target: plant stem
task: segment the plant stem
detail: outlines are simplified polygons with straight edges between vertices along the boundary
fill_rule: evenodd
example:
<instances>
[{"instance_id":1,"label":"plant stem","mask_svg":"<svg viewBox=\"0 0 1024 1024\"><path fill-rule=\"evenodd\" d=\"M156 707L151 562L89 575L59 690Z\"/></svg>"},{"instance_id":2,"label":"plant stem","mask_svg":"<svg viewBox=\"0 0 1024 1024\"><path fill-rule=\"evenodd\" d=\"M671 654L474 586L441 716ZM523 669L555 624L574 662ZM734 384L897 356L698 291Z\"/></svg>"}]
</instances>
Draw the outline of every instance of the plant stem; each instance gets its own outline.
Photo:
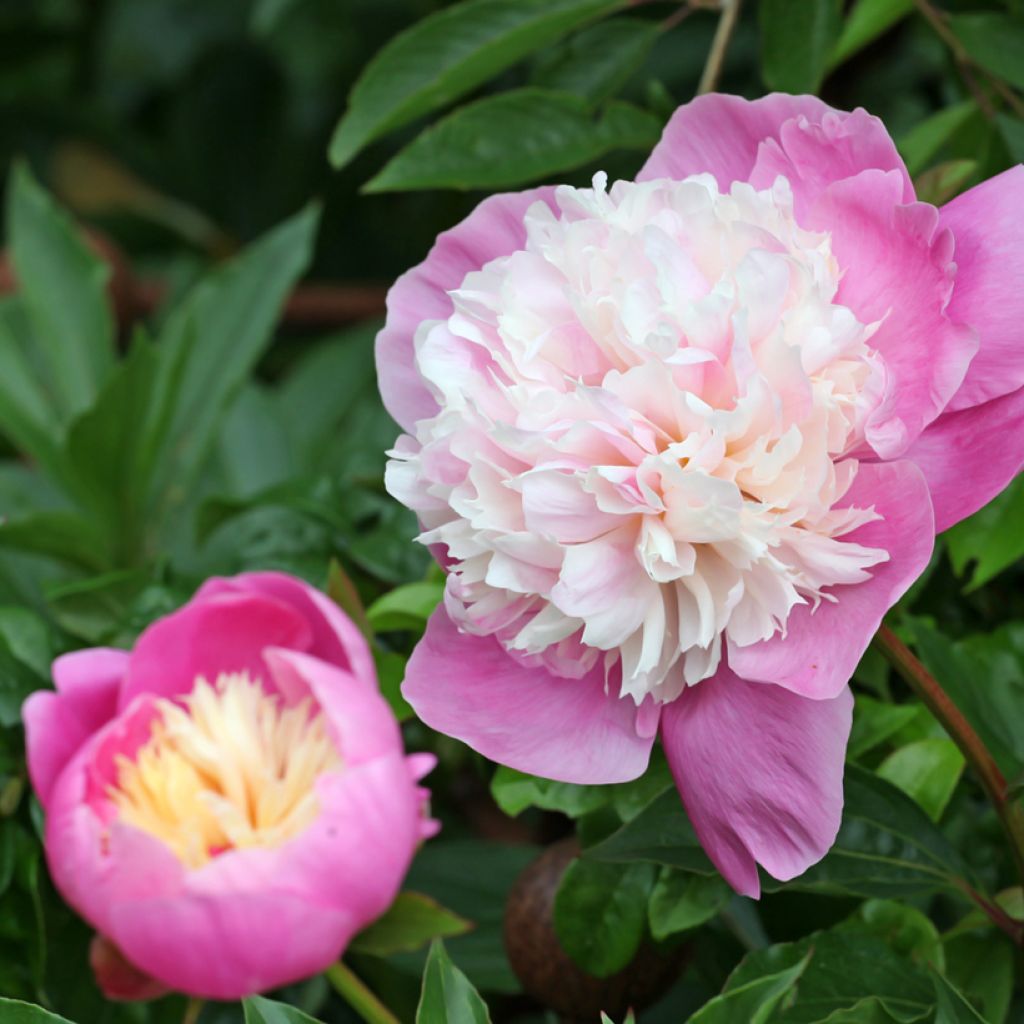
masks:
<instances>
[{"instance_id":1,"label":"plant stem","mask_svg":"<svg viewBox=\"0 0 1024 1024\"><path fill-rule=\"evenodd\" d=\"M335 989L349 1004L367 1024L399 1024L398 1019L352 971L345 963L338 961L324 972L325 976Z\"/></svg>"},{"instance_id":2,"label":"plant stem","mask_svg":"<svg viewBox=\"0 0 1024 1024\"><path fill-rule=\"evenodd\" d=\"M204 1004L204 1000L196 998L190 998L186 1007L184 1015L182 1019L182 1024L197 1024Z\"/></svg>"},{"instance_id":3,"label":"plant stem","mask_svg":"<svg viewBox=\"0 0 1024 1024\"><path fill-rule=\"evenodd\" d=\"M721 14L704 69L697 90L698 95L713 91L716 87L722 68L729 42L738 19L741 0L720 0Z\"/></svg>"},{"instance_id":4,"label":"plant stem","mask_svg":"<svg viewBox=\"0 0 1024 1024\"><path fill-rule=\"evenodd\" d=\"M914 691L954 741L977 776L1000 819L1007 836L1020 878L1024 884L1024 813L1018 801L1009 792L1005 777L978 734L935 679L888 626L882 625L875 638L876 643L889 662Z\"/></svg>"}]
</instances>

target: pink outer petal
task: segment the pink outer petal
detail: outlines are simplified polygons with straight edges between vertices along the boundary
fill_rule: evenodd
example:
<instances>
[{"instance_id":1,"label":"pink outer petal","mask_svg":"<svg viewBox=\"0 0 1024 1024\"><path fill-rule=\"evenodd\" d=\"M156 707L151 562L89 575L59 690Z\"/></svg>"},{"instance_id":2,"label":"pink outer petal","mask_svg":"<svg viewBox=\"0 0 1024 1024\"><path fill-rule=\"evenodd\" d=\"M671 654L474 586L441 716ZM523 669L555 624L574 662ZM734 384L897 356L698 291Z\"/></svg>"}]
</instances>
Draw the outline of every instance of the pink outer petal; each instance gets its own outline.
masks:
<instances>
[{"instance_id":1,"label":"pink outer petal","mask_svg":"<svg viewBox=\"0 0 1024 1024\"><path fill-rule=\"evenodd\" d=\"M62 656L55 661L53 671L57 692L41 691L32 694L25 702L22 715L26 731L27 757L30 779L44 810L57 777L81 745L116 713L118 692L128 661L128 652L97 647Z\"/></svg>"},{"instance_id":2,"label":"pink outer petal","mask_svg":"<svg viewBox=\"0 0 1024 1024\"><path fill-rule=\"evenodd\" d=\"M168 994L169 990L159 982L140 971L124 957L123 953L106 937L96 933L91 941L89 949L89 960L98 985L106 998L117 1001L151 1000Z\"/></svg>"},{"instance_id":3,"label":"pink outer petal","mask_svg":"<svg viewBox=\"0 0 1024 1024\"><path fill-rule=\"evenodd\" d=\"M1024 288L1024 223L1020 214L1024 206L1024 166L1016 166L960 195L940 210L940 224L953 232L955 239L956 283L949 309L951 316L976 328L980 337L980 349L972 363L963 384L949 408L962 409L1011 392L1024 385Z\"/></svg>"},{"instance_id":4,"label":"pink outer petal","mask_svg":"<svg viewBox=\"0 0 1024 1024\"><path fill-rule=\"evenodd\" d=\"M371 653L362 633L331 599L315 588L292 576L275 572L244 573L231 578L213 578L205 582L197 593L195 600L222 593L253 593L267 596L288 605L306 619L312 631L312 640L308 649L309 654L349 670L357 678L366 680L376 685L376 674Z\"/></svg>"},{"instance_id":5,"label":"pink outer petal","mask_svg":"<svg viewBox=\"0 0 1024 1024\"><path fill-rule=\"evenodd\" d=\"M414 340L417 328L423 321L446 319L454 310L447 293L459 287L468 273L479 269L495 258L510 254L522 248L526 237L523 219L528 208L538 200L552 204L553 188L539 188L518 193L499 194L486 199L461 223L440 235L424 261L400 277L389 291L387 299L388 316L384 327L377 336L376 353L378 384L384 404L391 416L407 431L412 431L416 421L436 415L438 406L416 368Z\"/></svg>"},{"instance_id":6,"label":"pink outer petal","mask_svg":"<svg viewBox=\"0 0 1024 1024\"><path fill-rule=\"evenodd\" d=\"M676 110L645 165L637 176L638 181L666 178L681 180L693 174L710 173L714 175L721 190L726 192L733 181L747 181L756 164L760 143L771 138L777 138L782 125L791 119L802 116L817 123L831 108L815 97L774 93L752 102L735 96L716 94L700 96Z\"/></svg>"},{"instance_id":7,"label":"pink outer petal","mask_svg":"<svg viewBox=\"0 0 1024 1024\"><path fill-rule=\"evenodd\" d=\"M398 725L390 708L376 688L372 689L348 672L305 654L273 648L266 651L264 657L269 667L274 684L281 690L289 704L297 703L308 695L318 704L325 714L339 752L348 766L353 766L381 756L402 751L402 740Z\"/></svg>"},{"instance_id":8,"label":"pink outer petal","mask_svg":"<svg viewBox=\"0 0 1024 1024\"><path fill-rule=\"evenodd\" d=\"M898 457L941 412L957 390L977 349L977 336L973 329L952 321L945 310L953 286L952 235L938 229L938 212L923 202L901 206L904 184L897 172L867 171L831 186L818 197L804 221L806 227L831 233L833 251L842 269L842 280L834 301L850 308L863 324L881 323L870 343L883 357L887 377L881 403L870 415L865 432L870 445L883 459Z\"/></svg>"},{"instance_id":9,"label":"pink outer petal","mask_svg":"<svg viewBox=\"0 0 1024 1024\"><path fill-rule=\"evenodd\" d=\"M839 829L843 804L842 780L845 749L851 725L853 701L848 687L831 700L809 701L777 686L746 682L723 666L715 675L690 688L662 711L662 740L673 776L701 843L726 880L742 895L759 897L758 863L783 882L800 874L826 854Z\"/></svg>"},{"instance_id":10,"label":"pink outer petal","mask_svg":"<svg viewBox=\"0 0 1024 1024\"><path fill-rule=\"evenodd\" d=\"M269 645L307 651L314 640L311 624L288 604L270 597L254 593L219 593L191 602L147 628L140 637L132 653L127 675L121 690L119 707L124 710L138 694L151 693L170 698L191 690L196 679L200 674L212 684L220 673L247 672L253 679L266 679L267 672L262 653Z\"/></svg>"},{"instance_id":11,"label":"pink outer petal","mask_svg":"<svg viewBox=\"0 0 1024 1024\"><path fill-rule=\"evenodd\" d=\"M402 692L424 722L436 730L458 738L488 758L525 772L572 783L611 783L631 780L644 773L654 736L641 737L635 729L636 707L632 701L619 699L614 687L606 694L603 667L597 667L577 681L556 677L539 667L527 667L508 654L496 639L460 633L441 607L430 618L425 635L410 659Z\"/></svg>"},{"instance_id":12,"label":"pink outer petal","mask_svg":"<svg viewBox=\"0 0 1024 1024\"><path fill-rule=\"evenodd\" d=\"M319 972L340 956L350 937L385 910L396 895L422 832L421 794L400 751L320 777L317 783L321 814L301 835L277 848L229 851L197 871L186 871L167 847L141 831L115 821L105 824L86 798L92 784L92 763L114 722L86 744L59 778L47 819L46 851L51 874L62 895L139 969L170 988L210 998L235 999ZM352 689L365 695L369 691L352 681Z\"/></svg>"},{"instance_id":13,"label":"pink outer petal","mask_svg":"<svg viewBox=\"0 0 1024 1024\"><path fill-rule=\"evenodd\" d=\"M884 517L849 534L844 540L889 551L890 560L872 568L870 581L830 589L836 601L795 607L789 616L785 634L746 647L728 646L728 664L737 677L762 683L775 683L803 697L819 700L833 698L842 692L888 609L902 596L927 565L934 545L933 513L924 476L916 466L905 460L893 463L861 464L854 483L842 503L863 508L873 507Z\"/></svg>"},{"instance_id":14,"label":"pink outer petal","mask_svg":"<svg viewBox=\"0 0 1024 1024\"><path fill-rule=\"evenodd\" d=\"M927 481L935 511L936 529L940 533L975 512L1002 491L1024 467L1024 387L1015 392L971 408L943 415L922 434L906 454L906 458L917 464Z\"/></svg>"}]
</instances>

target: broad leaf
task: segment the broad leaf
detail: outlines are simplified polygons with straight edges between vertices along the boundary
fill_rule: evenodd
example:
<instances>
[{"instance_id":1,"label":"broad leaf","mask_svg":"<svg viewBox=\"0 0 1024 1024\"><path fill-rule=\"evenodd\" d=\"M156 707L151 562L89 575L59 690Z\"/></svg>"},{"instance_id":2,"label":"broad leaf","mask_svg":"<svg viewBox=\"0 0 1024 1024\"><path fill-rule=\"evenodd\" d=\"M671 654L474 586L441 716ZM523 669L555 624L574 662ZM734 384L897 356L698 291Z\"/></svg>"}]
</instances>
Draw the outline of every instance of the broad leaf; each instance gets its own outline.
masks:
<instances>
[{"instance_id":1,"label":"broad leaf","mask_svg":"<svg viewBox=\"0 0 1024 1024\"><path fill-rule=\"evenodd\" d=\"M834 68L868 45L909 14L914 9L914 0L857 0L847 16L829 59L829 67Z\"/></svg>"},{"instance_id":2,"label":"broad leaf","mask_svg":"<svg viewBox=\"0 0 1024 1024\"><path fill-rule=\"evenodd\" d=\"M352 89L345 114L336 130L330 146L330 162L339 169L370 141L458 98L531 53L555 41L585 23L627 6L627 0L466 0L428 16L392 39L369 63Z\"/></svg>"},{"instance_id":3,"label":"broad leaf","mask_svg":"<svg viewBox=\"0 0 1024 1024\"><path fill-rule=\"evenodd\" d=\"M765 82L771 89L795 93L816 92L825 74L833 48L838 38L841 22L841 0L805 0L797 5L787 0L762 0L759 10L762 45L762 73Z\"/></svg>"},{"instance_id":4,"label":"broad leaf","mask_svg":"<svg viewBox=\"0 0 1024 1024\"><path fill-rule=\"evenodd\" d=\"M990 1024L1006 1024L1013 996L1015 965L1015 949L1003 933L990 928L976 930L947 939L946 945L947 976L952 984L971 1001Z\"/></svg>"},{"instance_id":5,"label":"broad leaf","mask_svg":"<svg viewBox=\"0 0 1024 1024\"><path fill-rule=\"evenodd\" d=\"M12 548L23 552L45 556L82 569L100 571L110 566L112 554L105 537L99 534L91 521L76 513L54 510L35 513L27 516L0 522L0 548Z\"/></svg>"},{"instance_id":6,"label":"broad leaf","mask_svg":"<svg viewBox=\"0 0 1024 1024\"><path fill-rule=\"evenodd\" d=\"M958 524L945 534L948 549L955 570L962 575L972 566L967 592L975 590L989 581L1024 555L1024 532L1018 528L1024 513L1024 477L1020 477L991 502L972 516Z\"/></svg>"},{"instance_id":7,"label":"broad leaf","mask_svg":"<svg viewBox=\"0 0 1024 1024\"><path fill-rule=\"evenodd\" d=\"M959 14L948 17L949 26L973 61L979 66L1019 88L1024 88L1024 62L1020 57L1024 50L1024 16L992 12L970 14Z\"/></svg>"},{"instance_id":8,"label":"broad leaf","mask_svg":"<svg viewBox=\"0 0 1024 1024\"><path fill-rule=\"evenodd\" d=\"M706 876L662 868L651 893L648 908L649 925L652 936L659 941L671 935L698 927L717 915L729 900L732 894L730 887L719 876Z\"/></svg>"},{"instance_id":9,"label":"broad leaf","mask_svg":"<svg viewBox=\"0 0 1024 1024\"><path fill-rule=\"evenodd\" d=\"M875 899L866 901L846 920L835 930L857 932L872 935L880 939L901 956L921 966L929 966L940 971L945 971L946 960L942 941L933 922L918 909L900 901Z\"/></svg>"},{"instance_id":10,"label":"broad leaf","mask_svg":"<svg viewBox=\"0 0 1024 1024\"><path fill-rule=\"evenodd\" d=\"M927 738L907 744L889 755L877 769L878 774L901 789L921 806L933 821L938 821L954 791L964 768L964 758L954 743L947 738Z\"/></svg>"},{"instance_id":11,"label":"broad leaf","mask_svg":"<svg viewBox=\"0 0 1024 1024\"><path fill-rule=\"evenodd\" d=\"M403 585L385 594L370 606L366 613L370 626L377 632L400 630L422 630L427 620L443 597L444 581L422 581Z\"/></svg>"},{"instance_id":12,"label":"broad leaf","mask_svg":"<svg viewBox=\"0 0 1024 1024\"><path fill-rule=\"evenodd\" d=\"M18 164L11 175L7 209L11 254L23 301L44 358L49 381L59 399L59 410L63 416L71 415L89 406L114 362L114 325L105 290L109 268L89 250L72 221L37 183L24 165Z\"/></svg>"},{"instance_id":13,"label":"broad leaf","mask_svg":"<svg viewBox=\"0 0 1024 1024\"><path fill-rule=\"evenodd\" d=\"M489 1024L490 1020L487 1006L465 976L450 960L439 938L432 944L424 973L420 1000L416 1015L416 1024Z\"/></svg>"},{"instance_id":14,"label":"broad leaf","mask_svg":"<svg viewBox=\"0 0 1024 1024\"><path fill-rule=\"evenodd\" d=\"M660 29L657 21L620 17L604 21L585 29L568 40L537 69L532 80L533 84L549 90L558 90L574 94L595 105L616 94L642 64L658 36Z\"/></svg>"},{"instance_id":15,"label":"broad leaf","mask_svg":"<svg viewBox=\"0 0 1024 1024\"><path fill-rule=\"evenodd\" d=\"M918 703L893 704L858 694L855 699L853 725L848 746L848 756L852 759L857 759L877 747L909 725L920 716L927 715L927 711Z\"/></svg>"},{"instance_id":16,"label":"broad leaf","mask_svg":"<svg viewBox=\"0 0 1024 1024\"><path fill-rule=\"evenodd\" d=\"M960 992L942 974L932 973L932 979L937 1001L937 1010L934 1024L989 1024L974 1008Z\"/></svg>"},{"instance_id":17,"label":"broad leaf","mask_svg":"<svg viewBox=\"0 0 1024 1024\"><path fill-rule=\"evenodd\" d=\"M688 1024L765 1024L784 997L791 993L811 960L814 951L805 953L798 961L775 972L768 972L737 985L728 987L726 991L711 1000L689 1018Z\"/></svg>"},{"instance_id":18,"label":"broad leaf","mask_svg":"<svg viewBox=\"0 0 1024 1024\"><path fill-rule=\"evenodd\" d=\"M583 970L596 977L607 977L626 967L636 954L645 933L647 902L656 877L652 865L640 863L621 865L578 859L571 863L562 878L554 900L553 921L560 945Z\"/></svg>"},{"instance_id":19,"label":"broad leaf","mask_svg":"<svg viewBox=\"0 0 1024 1024\"><path fill-rule=\"evenodd\" d=\"M908 172L913 178L925 169L951 137L973 117L978 114L978 108L972 99L946 107L919 122L897 141L898 148L905 161Z\"/></svg>"},{"instance_id":20,"label":"broad leaf","mask_svg":"<svg viewBox=\"0 0 1024 1024\"><path fill-rule=\"evenodd\" d=\"M472 923L446 909L434 900L420 893L401 892L390 908L376 921L352 940L348 948L352 952L383 956L420 949L436 938L445 938L462 934L472 929Z\"/></svg>"},{"instance_id":21,"label":"broad leaf","mask_svg":"<svg viewBox=\"0 0 1024 1024\"><path fill-rule=\"evenodd\" d=\"M515 816L531 806L551 811L557 811L575 818L604 806L610 799L610 787L581 785L553 781L526 774L504 766L498 766L491 781L491 793L499 807L508 815Z\"/></svg>"},{"instance_id":22,"label":"broad leaf","mask_svg":"<svg viewBox=\"0 0 1024 1024\"><path fill-rule=\"evenodd\" d=\"M260 996L252 996L245 999L242 1004L245 1024L320 1024L315 1019L294 1007L287 1004L270 1000Z\"/></svg>"},{"instance_id":23,"label":"broad leaf","mask_svg":"<svg viewBox=\"0 0 1024 1024\"><path fill-rule=\"evenodd\" d=\"M73 1024L66 1018L57 1015L38 1006L17 1000L0 997L0 1019L5 1024Z\"/></svg>"},{"instance_id":24,"label":"broad leaf","mask_svg":"<svg viewBox=\"0 0 1024 1024\"><path fill-rule=\"evenodd\" d=\"M367 193L436 188L469 189L494 189L525 184L591 163L606 152L620 148L648 150L657 142L663 124L653 114L621 101L612 101L597 114L591 111L586 101L570 93L528 87L485 98L459 109L427 129L395 157L364 187Z\"/></svg>"}]
</instances>

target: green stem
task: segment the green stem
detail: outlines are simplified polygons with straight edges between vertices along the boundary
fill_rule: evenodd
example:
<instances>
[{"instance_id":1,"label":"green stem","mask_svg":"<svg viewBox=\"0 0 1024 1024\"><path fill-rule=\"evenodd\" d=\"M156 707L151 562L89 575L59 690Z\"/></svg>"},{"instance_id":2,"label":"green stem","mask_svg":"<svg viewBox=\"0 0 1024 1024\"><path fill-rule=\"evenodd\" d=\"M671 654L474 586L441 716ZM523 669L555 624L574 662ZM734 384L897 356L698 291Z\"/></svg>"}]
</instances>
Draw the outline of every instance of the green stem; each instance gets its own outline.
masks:
<instances>
[{"instance_id":1,"label":"green stem","mask_svg":"<svg viewBox=\"0 0 1024 1024\"><path fill-rule=\"evenodd\" d=\"M975 773L1002 822L1021 879L1024 884L1024 813L1018 800L1009 792L1006 779L980 737L938 682L924 667L910 650L887 626L883 625L875 637L876 644L890 663L914 691L956 744Z\"/></svg>"},{"instance_id":2,"label":"green stem","mask_svg":"<svg viewBox=\"0 0 1024 1024\"><path fill-rule=\"evenodd\" d=\"M729 43L738 19L741 0L720 0L720 17L705 66L697 90L698 95L714 91L720 75Z\"/></svg>"},{"instance_id":3,"label":"green stem","mask_svg":"<svg viewBox=\"0 0 1024 1024\"><path fill-rule=\"evenodd\" d=\"M196 998L190 998L186 1007L184 1015L182 1019L182 1024L197 1024L204 1004L204 1000Z\"/></svg>"},{"instance_id":4,"label":"green stem","mask_svg":"<svg viewBox=\"0 0 1024 1024\"><path fill-rule=\"evenodd\" d=\"M325 976L335 989L359 1015L368 1024L399 1024L398 1019L352 971L345 963L338 961L324 972Z\"/></svg>"}]
</instances>

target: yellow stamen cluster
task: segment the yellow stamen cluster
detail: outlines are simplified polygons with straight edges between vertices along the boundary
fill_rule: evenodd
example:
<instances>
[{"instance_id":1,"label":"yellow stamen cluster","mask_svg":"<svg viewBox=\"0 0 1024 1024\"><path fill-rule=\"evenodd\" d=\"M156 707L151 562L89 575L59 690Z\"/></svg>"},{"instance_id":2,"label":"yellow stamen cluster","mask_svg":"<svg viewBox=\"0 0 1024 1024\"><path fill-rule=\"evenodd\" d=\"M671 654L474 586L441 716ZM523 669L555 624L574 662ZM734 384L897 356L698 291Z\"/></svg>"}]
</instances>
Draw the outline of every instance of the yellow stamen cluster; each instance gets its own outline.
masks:
<instances>
[{"instance_id":1,"label":"yellow stamen cluster","mask_svg":"<svg viewBox=\"0 0 1024 1024\"><path fill-rule=\"evenodd\" d=\"M119 758L117 783L108 790L121 820L164 841L188 868L198 868L226 849L276 846L297 835L315 819L319 809L313 785L318 776L343 764L320 712L312 714L309 700L288 708L245 674L224 674L212 686L202 677L181 704L161 699L150 737L133 759Z\"/></svg>"}]
</instances>

